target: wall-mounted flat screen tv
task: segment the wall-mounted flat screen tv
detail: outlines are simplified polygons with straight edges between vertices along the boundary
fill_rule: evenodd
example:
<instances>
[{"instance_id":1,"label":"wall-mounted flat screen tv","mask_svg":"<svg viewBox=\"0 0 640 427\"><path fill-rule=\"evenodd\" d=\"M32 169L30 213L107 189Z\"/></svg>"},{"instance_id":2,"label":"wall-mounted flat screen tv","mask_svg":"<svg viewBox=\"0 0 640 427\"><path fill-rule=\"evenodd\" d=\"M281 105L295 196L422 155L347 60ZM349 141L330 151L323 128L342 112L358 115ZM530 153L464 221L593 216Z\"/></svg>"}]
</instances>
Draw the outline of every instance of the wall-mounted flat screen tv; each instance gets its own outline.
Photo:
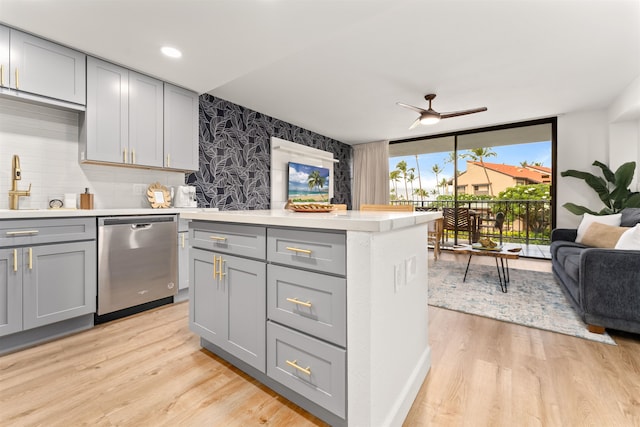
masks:
<instances>
[{"instance_id":1,"label":"wall-mounted flat screen tv","mask_svg":"<svg viewBox=\"0 0 640 427\"><path fill-rule=\"evenodd\" d=\"M314 166L292 162L288 162L288 199L295 203L329 203L329 176L330 172L328 168Z\"/></svg>"}]
</instances>

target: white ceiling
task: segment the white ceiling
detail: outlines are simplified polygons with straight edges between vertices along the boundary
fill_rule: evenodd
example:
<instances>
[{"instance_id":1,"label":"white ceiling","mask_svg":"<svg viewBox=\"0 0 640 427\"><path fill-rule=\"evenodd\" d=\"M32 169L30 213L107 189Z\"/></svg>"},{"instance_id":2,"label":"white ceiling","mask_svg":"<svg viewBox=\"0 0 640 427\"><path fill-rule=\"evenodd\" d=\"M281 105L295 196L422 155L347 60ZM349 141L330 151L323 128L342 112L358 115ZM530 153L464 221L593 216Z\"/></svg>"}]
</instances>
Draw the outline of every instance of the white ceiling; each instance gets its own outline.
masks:
<instances>
[{"instance_id":1,"label":"white ceiling","mask_svg":"<svg viewBox=\"0 0 640 427\"><path fill-rule=\"evenodd\" d=\"M640 0L318 0L0 0L0 22L53 40L202 93L208 93L349 144L389 139L393 140L559 115L575 111L605 108L640 74ZM487 112L447 119L433 126L408 129L418 114L396 106L398 101L425 108L424 94L437 93L433 109L444 112L487 106ZM183 56L179 61L163 57L158 50L165 44L182 49Z\"/></svg>"}]
</instances>

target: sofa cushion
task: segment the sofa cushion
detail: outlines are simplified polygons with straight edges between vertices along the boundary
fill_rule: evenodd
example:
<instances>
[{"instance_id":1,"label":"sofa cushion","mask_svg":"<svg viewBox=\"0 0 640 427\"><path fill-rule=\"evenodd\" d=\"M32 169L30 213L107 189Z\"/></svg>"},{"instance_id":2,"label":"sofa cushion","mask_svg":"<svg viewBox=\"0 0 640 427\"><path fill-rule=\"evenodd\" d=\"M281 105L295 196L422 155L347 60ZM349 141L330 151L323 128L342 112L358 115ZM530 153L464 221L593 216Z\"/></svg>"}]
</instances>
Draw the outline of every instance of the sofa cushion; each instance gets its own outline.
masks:
<instances>
[{"instance_id":1,"label":"sofa cushion","mask_svg":"<svg viewBox=\"0 0 640 427\"><path fill-rule=\"evenodd\" d=\"M627 227L632 227L639 223L640 223L640 208L624 208L621 212L621 220L620 225Z\"/></svg>"},{"instance_id":2,"label":"sofa cushion","mask_svg":"<svg viewBox=\"0 0 640 427\"><path fill-rule=\"evenodd\" d=\"M619 227L593 222L588 228L582 238L582 244L592 247L603 248L614 248L623 233L629 229L628 227Z\"/></svg>"},{"instance_id":3,"label":"sofa cushion","mask_svg":"<svg viewBox=\"0 0 640 427\"><path fill-rule=\"evenodd\" d=\"M614 226L620 226L621 220L621 213L609 215L592 215L584 212L582 220L577 230L577 236L575 241L581 244L584 235L587 230L592 223L597 222L603 224Z\"/></svg>"},{"instance_id":4,"label":"sofa cushion","mask_svg":"<svg viewBox=\"0 0 640 427\"><path fill-rule=\"evenodd\" d=\"M632 227L627 229L620 237L618 241L615 246L615 249L640 250L640 223Z\"/></svg>"},{"instance_id":5,"label":"sofa cushion","mask_svg":"<svg viewBox=\"0 0 640 427\"><path fill-rule=\"evenodd\" d=\"M556 255L556 259L558 263L562 266L569 277L577 282L579 277L580 255L584 248L571 246L564 246L557 249Z\"/></svg>"}]
</instances>

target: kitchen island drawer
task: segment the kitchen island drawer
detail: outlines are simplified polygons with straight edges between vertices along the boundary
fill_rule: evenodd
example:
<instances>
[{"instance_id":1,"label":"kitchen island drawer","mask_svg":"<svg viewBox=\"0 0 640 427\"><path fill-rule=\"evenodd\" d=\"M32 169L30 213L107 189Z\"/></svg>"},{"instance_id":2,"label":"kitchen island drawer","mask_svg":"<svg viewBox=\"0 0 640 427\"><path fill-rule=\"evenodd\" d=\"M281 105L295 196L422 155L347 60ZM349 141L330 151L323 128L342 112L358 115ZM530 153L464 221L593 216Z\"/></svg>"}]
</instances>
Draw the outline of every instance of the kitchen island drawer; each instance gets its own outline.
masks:
<instances>
[{"instance_id":1,"label":"kitchen island drawer","mask_svg":"<svg viewBox=\"0 0 640 427\"><path fill-rule=\"evenodd\" d=\"M269 319L344 347L346 346L346 279L338 277L325 275L269 264L267 271L267 313Z\"/></svg>"},{"instance_id":2,"label":"kitchen island drawer","mask_svg":"<svg viewBox=\"0 0 640 427\"><path fill-rule=\"evenodd\" d=\"M64 242L69 241L96 240L96 217L84 217L82 218L29 219L15 220L6 220L0 221L0 247L7 247Z\"/></svg>"},{"instance_id":3,"label":"kitchen island drawer","mask_svg":"<svg viewBox=\"0 0 640 427\"><path fill-rule=\"evenodd\" d=\"M346 275L346 234L338 232L329 232L293 229L269 228L267 234L267 259L272 262L300 268L316 270L321 272L342 275Z\"/></svg>"},{"instance_id":4,"label":"kitchen island drawer","mask_svg":"<svg viewBox=\"0 0 640 427\"><path fill-rule=\"evenodd\" d=\"M265 259L266 255L266 227L257 226L199 221L195 220L189 224L190 234L189 238L192 246L210 250L259 259Z\"/></svg>"},{"instance_id":5,"label":"kitchen island drawer","mask_svg":"<svg viewBox=\"0 0 640 427\"><path fill-rule=\"evenodd\" d=\"M346 416L346 351L340 348L271 322L267 322L267 375L292 390L307 398L342 418Z\"/></svg>"}]
</instances>

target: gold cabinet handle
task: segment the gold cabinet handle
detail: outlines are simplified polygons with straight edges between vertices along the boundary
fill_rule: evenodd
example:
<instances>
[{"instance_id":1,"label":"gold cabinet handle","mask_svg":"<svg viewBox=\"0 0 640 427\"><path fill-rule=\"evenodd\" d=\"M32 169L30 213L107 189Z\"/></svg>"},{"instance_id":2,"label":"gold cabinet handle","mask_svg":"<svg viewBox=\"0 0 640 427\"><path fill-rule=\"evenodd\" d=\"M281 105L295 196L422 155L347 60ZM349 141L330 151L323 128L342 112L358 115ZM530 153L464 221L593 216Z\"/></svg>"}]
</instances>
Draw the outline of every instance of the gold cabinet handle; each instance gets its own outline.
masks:
<instances>
[{"instance_id":1,"label":"gold cabinet handle","mask_svg":"<svg viewBox=\"0 0 640 427\"><path fill-rule=\"evenodd\" d=\"M170 155L168 152L167 157L167 165L165 166L170 167Z\"/></svg>"},{"instance_id":2,"label":"gold cabinet handle","mask_svg":"<svg viewBox=\"0 0 640 427\"><path fill-rule=\"evenodd\" d=\"M15 71L16 89L19 89L19 71L17 67Z\"/></svg>"},{"instance_id":3,"label":"gold cabinet handle","mask_svg":"<svg viewBox=\"0 0 640 427\"><path fill-rule=\"evenodd\" d=\"M32 252L32 248L29 248L28 251L28 266L29 270L32 270L33 266Z\"/></svg>"},{"instance_id":4,"label":"gold cabinet handle","mask_svg":"<svg viewBox=\"0 0 640 427\"><path fill-rule=\"evenodd\" d=\"M21 230L19 231L7 231L6 234L8 236L27 235L28 234L38 234L39 231L37 230Z\"/></svg>"},{"instance_id":5,"label":"gold cabinet handle","mask_svg":"<svg viewBox=\"0 0 640 427\"><path fill-rule=\"evenodd\" d=\"M226 276L226 273L223 273L224 268L223 263L225 262L222 258L222 256L221 255L219 259L220 265L219 263L218 278L221 282L224 276Z\"/></svg>"},{"instance_id":6,"label":"gold cabinet handle","mask_svg":"<svg viewBox=\"0 0 640 427\"><path fill-rule=\"evenodd\" d=\"M13 271L16 272L17 272L17 249L14 249L13 252Z\"/></svg>"},{"instance_id":7,"label":"gold cabinet handle","mask_svg":"<svg viewBox=\"0 0 640 427\"><path fill-rule=\"evenodd\" d=\"M309 301L305 302L301 301L296 298L286 298L286 301L309 308L312 307L312 303Z\"/></svg>"},{"instance_id":8,"label":"gold cabinet handle","mask_svg":"<svg viewBox=\"0 0 640 427\"><path fill-rule=\"evenodd\" d=\"M213 259L213 276L214 280L217 280L216 276L217 274L217 269L216 271L217 263L217 258L214 254Z\"/></svg>"},{"instance_id":9,"label":"gold cabinet handle","mask_svg":"<svg viewBox=\"0 0 640 427\"><path fill-rule=\"evenodd\" d=\"M136 163L135 154L135 149L132 148L131 151L131 163L134 164Z\"/></svg>"},{"instance_id":10,"label":"gold cabinet handle","mask_svg":"<svg viewBox=\"0 0 640 427\"><path fill-rule=\"evenodd\" d=\"M312 251L307 249L303 249L292 247L286 247L286 249L297 253L311 254L312 252Z\"/></svg>"},{"instance_id":11,"label":"gold cabinet handle","mask_svg":"<svg viewBox=\"0 0 640 427\"><path fill-rule=\"evenodd\" d=\"M226 237L218 236L210 236L210 239L218 241L226 241L227 238Z\"/></svg>"},{"instance_id":12,"label":"gold cabinet handle","mask_svg":"<svg viewBox=\"0 0 640 427\"><path fill-rule=\"evenodd\" d=\"M185 234L187 234L183 232L182 234L181 232L181 246L183 250L185 247Z\"/></svg>"},{"instance_id":13,"label":"gold cabinet handle","mask_svg":"<svg viewBox=\"0 0 640 427\"><path fill-rule=\"evenodd\" d=\"M293 367L298 370L308 375L311 375L311 369L310 367L304 368L300 366L297 364L297 360L289 361L290 360L285 360L288 365Z\"/></svg>"},{"instance_id":14,"label":"gold cabinet handle","mask_svg":"<svg viewBox=\"0 0 640 427\"><path fill-rule=\"evenodd\" d=\"M4 64L0 64L0 86L5 86L4 73Z\"/></svg>"},{"instance_id":15,"label":"gold cabinet handle","mask_svg":"<svg viewBox=\"0 0 640 427\"><path fill-rule=\"evenodd\" d=\"M123 163L128 163L127 150L127 148L124 148L123 151Z\"/></svg>"}]
</instances>

